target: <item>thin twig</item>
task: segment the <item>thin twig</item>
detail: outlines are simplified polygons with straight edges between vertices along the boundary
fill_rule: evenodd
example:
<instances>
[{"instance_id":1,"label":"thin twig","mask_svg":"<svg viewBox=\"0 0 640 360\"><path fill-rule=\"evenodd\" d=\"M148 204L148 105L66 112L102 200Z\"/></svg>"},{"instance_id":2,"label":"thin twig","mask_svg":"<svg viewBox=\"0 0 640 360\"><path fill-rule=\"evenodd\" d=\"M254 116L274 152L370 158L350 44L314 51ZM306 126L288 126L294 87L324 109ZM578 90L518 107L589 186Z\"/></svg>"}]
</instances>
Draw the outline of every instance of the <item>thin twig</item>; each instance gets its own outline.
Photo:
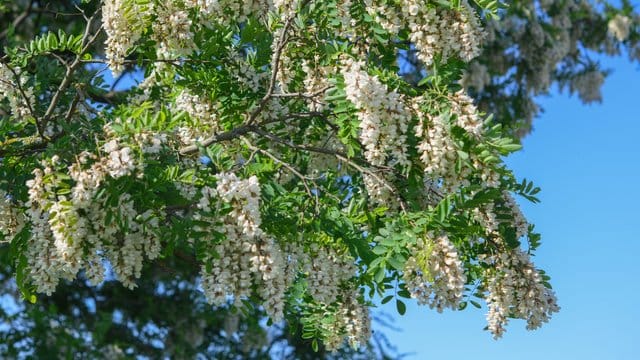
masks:
<instances>
[{"instance_id":1,"label":"thin twig","mask_svg":"<svg viewBox=\"0 0 640 360\"><path fill-rule=\"evenodd\" d=\"M76 56L71 65L68 65L63 79L53 96L49 105L42 119L41 127L45 128L48 122L52 117L56 107L62 95L71 83L74 72L82 65L81 59L83 55L97 38L101 31L101 27L91 37L91 28L96 17L101 10L100 9L88 19L82 39L83 46L80 52Z\"/></svg>"},{"instance_id":2,"label":"thin twig","mask_svg":"<svg viewBox=\"0 0 640 360\"><path fill-rule=\"evenodd\" d=\"M341 155L336 155L336 157L355 169L364 174L371 176L377 180L381 184L393 194L396 195L401 207L402 211L406 211L407 205L403 198L399 195L396 189L390 185L386 179L382 178L377 174L375 172L365 168L345 157L339 156Z\"/></svg>"},{"instance_id":3,"label":"thin twig","mask_svg":"<svg viewBox=\"0 0 640 360\"><path fill-rule=\"evenodd\" d=\"M203 140L197 144L187 146L180 149L179 152L182 155L186 155L195 153L199 150L200 146L207 147L212 144L224 141L227 141L235 139L250 132L258 133L261 131L259 127L272 123L283 120L298 118L304 118L317 116L321 113L293 113L288 115L283 119L273 119L261 122L260 124L248 124L246 123L226 132L215 134L206 139Z\"/></svg>"},{"instance_id":4,"label":"thin twig","mask_svg":"<svg viewBox=\"0 0 640 360\"><path fill-rule=\"evenodd\" d=\"M269 100L272 98L277 80L277 76L279 69L281 55L288 40L288 32L294 18L295 14L291 14L286 20L276 44L276 48L272 56L272 72L267 91L254 110L250 114L247 123L252 124L265 107Z\"/></svg>"},{"instance_id":5,"label":"thin twig","mask_svg":"<svg viewBox=\"0 0 640 360\"><path fill-rule=\"evenodd\" d=\"M274 98L282 98L299 97L304 98L313 99L317 97L325 92L331 88L331 86L326 86L321 89L316 91L312 93L304 93L300 92L296 93L282 93L272 94L271 96Z\"/></svg>"},{"instance_id":6,"label":"thin twig","mask_svg":"<svg viewBox=\"0 0 640 360\"><path fill-rule=\"evenodd\" d=\"M248 148L254 151L257 151L272 159L276 163L281 165L301 180L307 194L311 197L315 199L315 203L316 213L319 213L320 206L317 191L315 195L313 193L307 182L310 179L302 174L292 166L288 163L280 159L268 151L255 146L245 137L241 135L240 139L246 144ZM317 184L313 186L317 189Z\"/></svg>"}]
</instances>

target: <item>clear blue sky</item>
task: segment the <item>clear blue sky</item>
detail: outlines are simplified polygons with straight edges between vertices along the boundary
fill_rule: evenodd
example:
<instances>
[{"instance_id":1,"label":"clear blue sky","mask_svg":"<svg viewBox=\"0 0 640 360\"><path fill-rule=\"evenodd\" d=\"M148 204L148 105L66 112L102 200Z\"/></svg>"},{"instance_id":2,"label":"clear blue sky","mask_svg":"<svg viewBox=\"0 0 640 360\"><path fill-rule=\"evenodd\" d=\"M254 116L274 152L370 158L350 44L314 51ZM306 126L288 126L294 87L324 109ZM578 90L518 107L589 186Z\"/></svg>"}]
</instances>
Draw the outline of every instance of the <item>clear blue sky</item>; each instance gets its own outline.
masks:
<instances>
[{"instance_id":1,"label":"clear blue sky","mask_svg":"<svg viewBox=\"0 0 640 360\"><path fill-rule=\"evenodd\" d=\"M494 341L488 332L484 331L486 308L479 310L470 306L466 311L438 313L427 308L409 304L406 316L395 316L400 332L385 331L402 352L414 352L406 359L461 359L522 360L527 359L640 360L640 246L638 239L640 222L640 67L623 59L604 59L602 64L615 70L607 79L603 88L604 103L586 106L575 97L554 93L551 97L541 99L545 112L534 124L536 130L524 140L524 150L511 156L507 162L519 176L534 180L542 188L540 204L522 206L525 213L543 236L543 243L535 258L536 264L550 274L562 309L550 322L537 331L526 331L523 321L512 321L503 339ZM395 307L392 302L382 310L393 314Z\"/></svg>"}]
</instances>

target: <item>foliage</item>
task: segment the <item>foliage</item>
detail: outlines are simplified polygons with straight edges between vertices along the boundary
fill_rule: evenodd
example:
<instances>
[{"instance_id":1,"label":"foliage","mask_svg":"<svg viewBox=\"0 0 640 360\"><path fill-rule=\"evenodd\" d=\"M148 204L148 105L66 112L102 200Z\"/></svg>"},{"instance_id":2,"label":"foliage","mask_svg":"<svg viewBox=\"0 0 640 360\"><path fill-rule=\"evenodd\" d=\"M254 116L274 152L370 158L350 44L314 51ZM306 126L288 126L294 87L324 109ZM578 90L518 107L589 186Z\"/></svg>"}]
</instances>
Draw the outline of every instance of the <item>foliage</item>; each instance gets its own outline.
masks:
<instances>
[{"instance_id":1,"label":"foliage","mask_svg":"<svg viewBox=\"0 0 640 360\"><path fill-rule=\"evenodd\" d=\"M569 85L591 100L588 87L599 82L575 80L581 53L570 46L578 41L592 48L637 44L636 20L630 5L595 7L564 1L533 2L373 0L360 1L94 0L78 2L1 1L2 21L10 24L0 36L6 45L0 65L0 233L4 288L11 289L10 274L15 274L16 291L33 303L17 313L4 310L3 318L12 325L0 350L11 357L54 352L100 357L145 356L263 358L278 356L296 358L330 357L385 356L385 345L372 347L369 308L393 301L402 315L410 298L439 311L488 305L487 328L496 338L502 335L509 318L526 319L528 329L536 329L559 309L547 275L530 261L541 239L519 210L513 195L535 202L539 187L514 175L503 163L503 157L521 148L511 135L531 119L531 96L546 91L554 80ZM546 73L529 67L537 63L523 33L542 38L540 46L554 53L559 45L571 47L544 64ZM560 18L578 23L593 18L597 27L570 32ZM123 89L115 86L130 73L142 81ZM480 112L464 87L490 115ZM557 39L571 35L569 45Z\"/></svg>"}]
</instances>

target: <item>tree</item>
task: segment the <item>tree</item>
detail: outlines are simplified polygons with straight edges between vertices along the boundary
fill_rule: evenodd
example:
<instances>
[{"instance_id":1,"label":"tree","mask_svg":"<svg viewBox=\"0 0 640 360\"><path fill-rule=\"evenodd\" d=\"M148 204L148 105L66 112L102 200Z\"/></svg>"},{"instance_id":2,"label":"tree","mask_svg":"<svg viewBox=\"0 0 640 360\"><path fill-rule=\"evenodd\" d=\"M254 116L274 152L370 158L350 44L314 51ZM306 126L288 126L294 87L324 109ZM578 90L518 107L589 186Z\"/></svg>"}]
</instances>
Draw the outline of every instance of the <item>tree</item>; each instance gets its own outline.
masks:
<instances>
[{"instance_id":1,"label":"tree","mask_svg":"<svg viewBox=\"0 0 640 360\"><path fill-rule=\"evenodd\" d=\"M488 303L488 329L496 338L502 335L509 318L525 318L529 329L537 328L559 309L547 275L530 261L541 240L519 210L513 195L536 202L539 189L528 180L518 180L501 159L521 147L511 135L526 132L536 110L531 96L547 91L553 81L577 91L584 100L596 100L602 74L584 50L615 52L624 45L637 54L637 17L628 1L619 8L582 1L514 1L507 7L488 1L213 1L104 0L79 3L28 1L5 2L1 37L6 45L0 66L0 196L0 228L4 289L11 289L10 275L15 273L16 291L32 303L23 312L2 314L14 326L2 333L6 341L0 351L12 356L59 353L118 357L123 355L232 358L282 356L301 358L325 357L336 348L352 357L384 356L385 346L367 347L371 331L369 309L375 302L394 302L402 315L409 297L440 311ZM140 74L140 82L122 91L105 74L109 71L116 74ZM266 334L260 319L274 325Z\"/></svg>"}]
</instances>

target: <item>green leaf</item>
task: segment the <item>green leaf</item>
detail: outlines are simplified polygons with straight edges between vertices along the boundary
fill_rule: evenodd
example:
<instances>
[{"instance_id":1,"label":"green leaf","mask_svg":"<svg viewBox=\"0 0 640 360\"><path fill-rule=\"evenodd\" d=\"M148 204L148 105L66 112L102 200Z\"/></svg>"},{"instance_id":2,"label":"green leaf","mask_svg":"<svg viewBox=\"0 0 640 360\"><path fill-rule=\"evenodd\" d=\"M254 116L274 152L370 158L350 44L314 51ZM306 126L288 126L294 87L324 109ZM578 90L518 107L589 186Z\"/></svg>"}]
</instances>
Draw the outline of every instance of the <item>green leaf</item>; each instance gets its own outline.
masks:
<instances>
[{"instance_id":1,"label":"green leaf","mask_svg":"<svg viewBox=\"0 0 640 360\"><path fill-rule=\"evenodd\" d=\"M377 271L375 275L374 280L375 282L380 283L384 280L385 274L385 267L383 266L381 266Z\"/></svg>"},{"instance_id":2,"label":"green leaf","mask_svg":"<svg viewBox=\"0 0 640 360\"><path fill-rule=\"evenodd\" d=\"M403 271L404 267L404 258L399 254L394 254L394 255L388 258L387 261L391 266L397 270Z\"/></svg>"},{"instance_id":3,"label":"green leaf","mask_svg":"<svg viewBox=\"0 0 640 360\"><path fill-rule=\"evenodd\" d=\"M406 306L404 302L398 299L396 301L396 306L397 310L400 315L404 315L406 312Z\"/></svg>"},{"instance_id":4,"label":"green leaf","mask_svg":"<svg viewBox=\"0 0 640 360\"><path fill-rule=\"evenodd\" d=\"M388 251L387 247L378 245L379 246L374 247L372 251L374 254L378 255L382 255L387 253Z\"/></svg>"}]
</instances>

